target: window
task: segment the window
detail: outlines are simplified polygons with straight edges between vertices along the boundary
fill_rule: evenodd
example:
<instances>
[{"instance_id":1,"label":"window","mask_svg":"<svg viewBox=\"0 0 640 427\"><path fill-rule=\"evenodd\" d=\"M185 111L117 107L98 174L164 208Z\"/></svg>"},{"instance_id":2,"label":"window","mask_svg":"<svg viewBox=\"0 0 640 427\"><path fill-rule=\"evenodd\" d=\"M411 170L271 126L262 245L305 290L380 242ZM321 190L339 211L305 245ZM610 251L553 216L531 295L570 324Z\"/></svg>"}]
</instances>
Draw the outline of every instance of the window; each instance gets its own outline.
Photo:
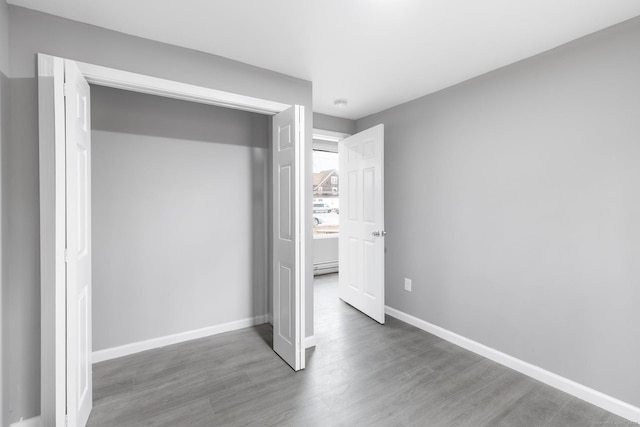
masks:
<instances>
[{"instance_id":1,"label":"window","mask_svg":"<svg viewBox=\"0 0 640 427\"><path fill-rule=\"evenodd\" d=\"M337 235L339 231L339 196L338 153L313 149L313 228L314 236L327 235Z\"/></svg>"}]
</instances>

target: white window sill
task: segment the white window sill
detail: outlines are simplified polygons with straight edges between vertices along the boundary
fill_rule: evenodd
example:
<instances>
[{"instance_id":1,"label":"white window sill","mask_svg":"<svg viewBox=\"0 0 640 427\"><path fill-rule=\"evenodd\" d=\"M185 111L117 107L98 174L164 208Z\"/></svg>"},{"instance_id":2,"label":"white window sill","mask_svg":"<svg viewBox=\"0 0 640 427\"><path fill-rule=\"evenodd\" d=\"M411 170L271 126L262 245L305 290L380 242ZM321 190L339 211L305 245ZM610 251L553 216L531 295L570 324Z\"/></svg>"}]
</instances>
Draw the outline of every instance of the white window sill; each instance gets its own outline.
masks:
<instances>
[{"instance_id":1,"label":"white window sill","mask_svg":"<svg viewBox=\"0 0 640 427\"><path fill-rule=\"evenodd\" d=\"M331 234L319 234L313 235L313 239L336 239L339 237L339 233L333 233Z\"/></svg>"}]
</instances>

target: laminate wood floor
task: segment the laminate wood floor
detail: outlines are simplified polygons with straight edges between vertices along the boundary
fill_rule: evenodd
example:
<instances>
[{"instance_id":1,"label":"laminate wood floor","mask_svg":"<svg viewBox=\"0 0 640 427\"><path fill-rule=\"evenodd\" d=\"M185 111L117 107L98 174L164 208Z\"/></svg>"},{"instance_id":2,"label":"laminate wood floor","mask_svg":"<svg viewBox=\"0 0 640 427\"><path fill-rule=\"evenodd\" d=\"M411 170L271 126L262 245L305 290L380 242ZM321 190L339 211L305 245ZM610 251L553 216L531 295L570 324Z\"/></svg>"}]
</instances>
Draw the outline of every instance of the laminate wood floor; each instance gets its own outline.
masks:
<instances>
[{"instance_id":1,"label":"laminate wood floor","mask_svg":"<svg viewBox=\"0 0 640 427\"><path fill-rule=\"evenodd\" d=\"M315 325L317 348L307 350L307 369L295 374L271 349L271 326L263 325L153 350L93 365L94 405L88 426L427 426L625 426L637 425L388 316L384 327L339 300L337 296L337 275L328 275L315 280Z\"/></svg>"}]
</instances>

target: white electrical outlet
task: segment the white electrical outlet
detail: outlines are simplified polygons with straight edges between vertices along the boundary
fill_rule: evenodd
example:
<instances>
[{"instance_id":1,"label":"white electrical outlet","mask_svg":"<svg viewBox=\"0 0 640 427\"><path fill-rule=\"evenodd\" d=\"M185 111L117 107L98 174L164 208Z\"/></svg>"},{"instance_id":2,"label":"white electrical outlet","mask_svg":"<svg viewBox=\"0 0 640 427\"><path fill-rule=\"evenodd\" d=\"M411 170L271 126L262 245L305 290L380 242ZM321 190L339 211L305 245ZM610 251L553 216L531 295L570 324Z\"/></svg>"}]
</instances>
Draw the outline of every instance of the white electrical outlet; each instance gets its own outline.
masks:
<instances>
[{"instance_id":1,"label":"white electrical outlet","mask_svg":"<svg viewBox=\"0 0 640 427\"><path fill-rule=\"evenodd\" d=\"M412 290L412 283L411 279L405 278L404 281L404 289L409 292L413 291Z\"/></svg>"}]
</instances>

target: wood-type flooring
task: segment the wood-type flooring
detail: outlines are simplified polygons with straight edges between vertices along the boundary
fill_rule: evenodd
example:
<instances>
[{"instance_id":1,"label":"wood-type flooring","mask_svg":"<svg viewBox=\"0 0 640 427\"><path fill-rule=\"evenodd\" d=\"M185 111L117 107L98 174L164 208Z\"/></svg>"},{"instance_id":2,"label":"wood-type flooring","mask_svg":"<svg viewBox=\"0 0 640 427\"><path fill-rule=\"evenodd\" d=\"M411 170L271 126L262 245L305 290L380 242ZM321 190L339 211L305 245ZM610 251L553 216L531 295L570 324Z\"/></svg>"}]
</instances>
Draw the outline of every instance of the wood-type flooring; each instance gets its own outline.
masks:
<instances>
[{"instance_id":1,"label":"wood-type flooring","mask_svg":"<svg viewBox=\"0 0 640 427\"><path fill-rule=\"evenodd\" d=\"M271 326L263 325L174 345L96 364L93 370L94 406L88 426L471 426L542 426L546 427L631 426L635 424L388 316L385 325L380 325L337 298L337 275L327 275L315 279L315 324L316 348L307 350L307 369L294 373L271 349Z\"/></svg>"}]
</instances>

